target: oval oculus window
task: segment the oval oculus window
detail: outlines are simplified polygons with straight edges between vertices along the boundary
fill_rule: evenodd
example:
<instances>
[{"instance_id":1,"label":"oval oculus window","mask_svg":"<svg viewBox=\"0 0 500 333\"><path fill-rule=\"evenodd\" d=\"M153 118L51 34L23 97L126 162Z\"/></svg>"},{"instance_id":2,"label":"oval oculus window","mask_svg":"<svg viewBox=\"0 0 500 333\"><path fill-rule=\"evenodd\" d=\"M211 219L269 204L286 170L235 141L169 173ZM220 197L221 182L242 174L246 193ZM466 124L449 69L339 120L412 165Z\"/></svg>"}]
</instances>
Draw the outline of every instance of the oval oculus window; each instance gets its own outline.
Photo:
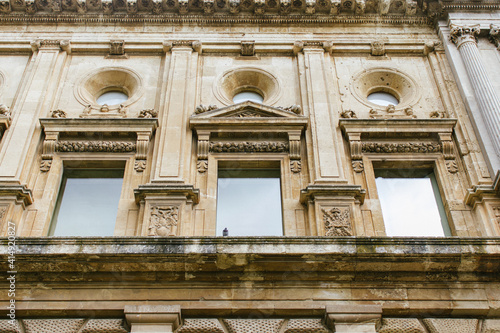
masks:
<instances>
[{"instance_id":1,"label":"oval oculus window","mask_svg":"<svg viewBox=\"0 0 500 333\"><path fill-rule=\"evenodd\" d=\"M397 105L399 104L399 100L396 97L389 93L383 92L375 92L373 93L372 93L367 96L367 100L372 103L376 104L380 106Z\"/></svg>"},{"instance_id":2,"label":"oval oculus window","mask_svg":"<svg viewBox=\"0 0 500 333\"><path fill-rule=\"evenodd\" d=\"M243 91L241 92L236 94L233 98L233 102L236 103L241 103L246 101L250 101L260 103L262 103L264 99L263 96L258 93L251 91Z\"/></svg>"},{"instance_id":3,"label":"oval oculus window","mask_svg":"<svg viewBox=\"0 0 500 333\"><path fill-rule=\"evenodd\" d=\"M120 91L109 91L104 93L97 98L97 103L100 105L115 105L120 104L128 100L128 95Z\"/></svg>"}]
</instances>

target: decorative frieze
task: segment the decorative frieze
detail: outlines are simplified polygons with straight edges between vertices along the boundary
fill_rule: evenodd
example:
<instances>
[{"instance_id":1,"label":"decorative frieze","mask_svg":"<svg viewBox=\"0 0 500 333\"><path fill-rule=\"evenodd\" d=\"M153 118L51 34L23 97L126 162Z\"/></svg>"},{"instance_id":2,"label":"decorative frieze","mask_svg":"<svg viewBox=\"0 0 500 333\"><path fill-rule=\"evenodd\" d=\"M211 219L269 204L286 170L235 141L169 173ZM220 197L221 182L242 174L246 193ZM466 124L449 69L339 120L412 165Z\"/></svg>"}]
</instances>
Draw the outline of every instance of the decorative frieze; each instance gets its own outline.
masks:
<instances>
[{"instance_id":1,"label":"decorative frieze","mask_svg":"<svg viewBox=\"0 0 500 333\"><path fill-rule=\"evenodd\" d=\"M105 141L104 141L58 141L55 146L55 152L102 152L123 153L134 152L136 149L136 144L132 142Z\"/></svg>"},{"instance_id":2,"label":"decorative frieze","mask_svg":"<svg viewBox=\"0 0 500 333\"><path fill-rule=\"evenodd\" d=\"M437 143L407 142L409 143L390 143L368 142L363 142L361 145L361 149L362 153L437 153L442 152L442 146Z\"/></svg>"},{"instance_id":3,"label":"decorative frieze","mask_svg":"<svg viewBox=\"0 0 500 333\"><path fill-rule=\"evenodd\" d=\"M177 227L179 219L179 206L152 206L151 211L150 222L148 228L148 236L173 236L177 235Z\"/></svg>"},{"instance_id":4,"label":"decorative frieze","mask_svg":"<svg viewBox=\"0 0 500 333\"><path fill-rule=\"evenodd\" d=\"M325 231L325 236L353 236L350 220L350 209L347 207L343 208L335 207L330 209L321 209L323 216L323 220Z\"/></svg>"},{"instance_id":5,"label":"decorative frieze","mask_svg":"<svg viewBox=\"0 0 500 333\"><path fill-rule=\"evenodd\" d=\"M289 150L289 144L285 142L251 142L246 141L242 142L209 142L209 152L216 153L244 152L250 153L261 152L271 152L275 153L288 152Z\"/></svg>"},{"instance_id":6,"label":"decorative frieze","mask_svg":"<svg viewBox=\"0 0 500 333\"><path fill-rule=\"evenodd\" d=\"M11 11L10 2L9 0L1 0L0 3L0 13L9 13Z\"/></svg>"},{"instance_id":7,"label":"decorative frieze","mask_svg":"<svg viewBox=\"0 0 500 333\"><path fill-rule=\"evenodd\" d=\"M40 167L41 171L45 172L49 171L52 163L53 157L55 153L130 153L135 152L135 168L138 172L142 172L146 166L146 161L151 137L157 125L157 119L99 119L85 118L81 119L77 118L43 118L39 120L45 132L45 138L42 148L42 159ZM102 141L96 140L78 140L78 136L83 133L106 133L110 138L115 140ZM113 138L117 133L127 133L136 135L136 141L125 141L121 140L117 137ZM75 140L60 140L60 133L71 134L72 137L76 136Z\"/></svg>"}]
</instances>

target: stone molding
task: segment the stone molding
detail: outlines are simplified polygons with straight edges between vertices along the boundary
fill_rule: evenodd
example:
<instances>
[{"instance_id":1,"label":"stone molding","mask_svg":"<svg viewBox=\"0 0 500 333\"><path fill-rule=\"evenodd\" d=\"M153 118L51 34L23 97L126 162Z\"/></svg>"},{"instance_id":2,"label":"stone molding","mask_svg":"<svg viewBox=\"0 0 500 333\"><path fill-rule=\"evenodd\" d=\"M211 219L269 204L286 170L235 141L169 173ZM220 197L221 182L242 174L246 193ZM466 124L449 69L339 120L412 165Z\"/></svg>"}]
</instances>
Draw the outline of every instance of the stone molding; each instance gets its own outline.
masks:
<instances>
[{"instance_id":1,"label":"stone molding","mask_svg":"<svg viewBox=\"0 0 500 333\"><path fill-rule=\"evenodd\" d=\"M350 146L350 151L353 169L357 173L364 172L363 158L364 154L441 154L445 160L446 167L450 173L454 173L458 172L458 168L455 158L455 151L452 134L457 121L456 119L443 119L439 118L425 119L388 119L384 120L376 119L340 119L339 124ZM402 134L405 138L405 142L401 142L399 138Z\"/></svg>"},{"instance_id":2,"label":"stone molding","mask_svg":"<svg viewBox=\"0 0 500 333\"><path fill-rule=\"evenodd\" d=\"M310 185L301 190L300 198L300 202L303 204L321 197L327 197L331 198L340 197L346 197L351 198L358 201L362 204L364 200L366 194L366 190L362 189L360 185Z\"/></svg>"},{"instance_id":3,"label":"stone molding","mask_svg":"<svg viewBox=\"0 0 500 333\"><path fill-rule=\"evenodd\" d=\"M326 325L335 332L342 333L354 332L373 333L377 332L380 325L382 314L382 305L345 305L343 306L326 306Z\"/></svg>"},{"instance_id":4,"label":"stone molding","mask_svg":"<svg viewBox=\"0 0 500 333\"><path fill-rule=\"evenodd\" d=\"M191 185L169 184L148 184L144 185L140 185L138 189L134 189L134 194L136 203L139 203L147 197L150 196L181 197L185 199L193 201L195 204L199 203L200 197L200 193L199 189L195 188Z\"/></svg>"},{"instance_id":5,"label":"stone molding","mask_svg":"<svg viewBox=\"0 0 500 333\"><path fill-rule=\"evenodd\" d=\"M500 171L497 173L493 182L491 185L475 185L470 189L468 189L465 197L464 202L468 205L475 207L477 203L481 203L484 199L489 198L493 198L497 199L500 198Z\"/></svg>"},{"instance_id":6,"label":"stone molding","mask_svg":"<svg viewBox=\"0 0 500 333\"><path fill-rule=\"evenodd\" d=\"M16 203L20 203L26 206L32 204L34 200L32 190L25 185L20 185L0 184L0 198L14 198Z\"/></svg>"},{"instance_id":7,"label":"stone molding","mask_svg":"<svg viewBox=\"0 0 500 333\"><path fill-rule=\"evenodd\" d=\"M141 332L174 332L181 323L181 311L180 306L176 305L127 305L124 309L125 318L130 327L132 332L140 333Z\"/></svg>"},{"instance_id":8,"label":"stone molding","mask_svg":"<svg viewBox=\"0 0 500 333\"><path fill-rule=\"evenodd\" d=\"M151 118L127 118L113 119L79 118L41 118L40 123L45 133L45 138L43 142L40 170L47 173L50 170L54 154L59 153L76 152L80 153L84 152L93 153L101 152L116 153L128 153L135 152L135 171L142 172L145 168L151 138L158 125L157 119ZM116 140L102 141L82 141L77 139L82 137L82 133L90 136L95 133L106 135ZM135 142L123 141L119 138L118 133L126 133L133 134L137 137ZM61 134L65 134L76 135L76 140L60 140Z\"/></svg>"}]
</instances>

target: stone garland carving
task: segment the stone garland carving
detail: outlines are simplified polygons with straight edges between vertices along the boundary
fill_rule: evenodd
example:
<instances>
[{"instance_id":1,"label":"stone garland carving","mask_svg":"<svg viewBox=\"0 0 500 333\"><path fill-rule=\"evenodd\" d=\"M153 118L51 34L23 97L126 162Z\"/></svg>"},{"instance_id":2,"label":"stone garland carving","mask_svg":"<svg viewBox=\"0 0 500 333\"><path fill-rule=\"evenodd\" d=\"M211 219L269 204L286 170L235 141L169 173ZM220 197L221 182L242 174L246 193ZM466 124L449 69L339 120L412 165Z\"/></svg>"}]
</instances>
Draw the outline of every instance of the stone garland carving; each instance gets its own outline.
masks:
<instances>
[{"instance_id":1,"label":"stone garland carving","mask_svg":"<svg viewBox=\"0 0 500 333\"><path fill-rule=\"evenodd\" d=\"M499 51L500 49L500 26L498 25L491 24L490 27L489 38L492 43L496 46Z\"/></svg>"},{"instance_id":2,"label":"stone garland carving","mask_svg":"<svg viewBox=\"0 0 500 333\"><path fill-rule=\"evenodd\" d=\"M340 115L341 118L345 118L348 119L355 118L353 119L357 118L357 116L355 112L351 110L347 110L343 111Z\"/></svg>"},{"instance_id":3,"label":"stone garland carving","mask_svg":"<svg viewBox=\"0 0 500 333\"><path fill-rule=\"evenodd\" d=\"M245 112L238 113L233 115L232 118L260 118L264 117L263 115L252 111L243 111Z\"/></svg>"},{"instance_id":4,"label":"stone garland carving","mask_svg":"<svg viewBox=\"0 0 500 333\"><path fill-rule=\"evenodd\" d=\"M56 110L55 110L50 113L50 117L53 118L66 118L67 116L66 112L62 110L58 109Z\"/></svg>"},{"instance_id":5,"label":"stone garland carving","mask_svg":"<svg viewBox=\"0 0 500 333\"><path fill-rule=\"evenodd\" d=\"M321 210L323 214L323 219L325 230L325 236L353 236L350 220L350 212L349 208L339 208L335 207L329 210L327 210L322 208Z\"/></svg>"},{"instance_id":6,"label":"stone garland carving","mask_svg":"<svg viewBox=\"0 0 500 333\"><path fill-rule=\"evenodd\" d=\"M414 142L406 143L373 143L363 142L361 145L361 151L364 153L438 153L442 151L442 146L437 143L412 143Z\"/></svg>"},{"instance_id":7,"label":"stone garland carving","mask_svg":"<svg viewBox=\"0 0 500 333\"><path fill-rule=\"evenodd\" d=\"M148 236L175 236L176 234L179 216L179 207L175 206L152 206L151 211L150 223L148 229Z\"/></svg>"},{"instance_id":8,"label":"stone garland carving","mask_svg":"<svg viewBox=\"0 0 500 333\"><path fill-rule=\"evenodd\" d=\"M219 108L215 105L211 105L207 106L199 104L195 109L195 114L201 114L210 111L218 109Z\"/></svg>"},{"instance_id":9,"label":"stone garland carving","mask_svg":"<svg viewBox=\"0 0 500 333\"><path fill-rule=\"evenodd\" d=\"M153 109L145 109L139 112L138 118L157 118L158 114L158 112Z\"/></svg>"},{"instance_id":10,"label":"stone garland carving","mask_svg":"<svg viewBox=\"0 0 500 333\"><path fill-rule=\"evenodd\" d=\"M295 104L288 107L283 107L279 106L278 108L283 110L288 111L293 113L301 115L302 109L300 105L295 105Z\"/></svg>"},{"instance_id":11,"label":"stone garland carving","mask_svg":"<svg viewBox=\"0 0 500 333\"><path fill-rule=\"evenodd\" d=\"M11 114L9 106L8 108L5 104L0 104L0 116L3 116L8 118L9 119L11 118Z\"/></svg>"},{"instance_id":12,"label":"stone garland carving","mask_svg":"<svg viewBox=\"0 0 500 333\"><path fill-rule=\"evenodd\" d=\"M249 153L258 152L289 152L289 144L285 142L209 142L209 151L215 153L238 152L251 152Z\"/></svg>"},{"instance_id":13,"label":"stone garland carving","mask_svg":"<svg viewBox=\"0 0 500 333\"><path fill-rule=\"evenodd\" d=\"M55 144L55 151L60 152L110 152L117 153L132 152L136 151L136 143L130 142L104 141L60 141Z\"/></svg>"}]
</instances>

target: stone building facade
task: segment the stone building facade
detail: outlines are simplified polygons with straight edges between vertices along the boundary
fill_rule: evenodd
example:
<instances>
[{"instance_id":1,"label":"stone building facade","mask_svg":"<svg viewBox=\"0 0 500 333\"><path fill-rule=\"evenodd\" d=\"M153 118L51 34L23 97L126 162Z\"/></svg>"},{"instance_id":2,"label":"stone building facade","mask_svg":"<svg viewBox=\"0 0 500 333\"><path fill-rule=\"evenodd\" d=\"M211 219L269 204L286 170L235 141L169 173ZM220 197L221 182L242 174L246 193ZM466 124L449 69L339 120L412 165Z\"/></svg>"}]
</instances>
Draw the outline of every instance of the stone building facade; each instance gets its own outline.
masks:
<instances>
[{"instance_id":1,"label":"stone building facade","mask_svg":"<svg viewBox=\"0 0 500 333\"><path fill-rule=\"evenodd\" d=\"M11 283L2 284L0 332L44 333L49 332L360 332L500 332L500 164L499 41L500 5L497 0L266 0L0 0L0 188L1 278ZM279 180L281 236L224 237L217 231L218 182L226 171L272 171ZM377 179L406 170L419 179L422 170L432 174L434 194L441 212L445 237L401 237L390 234L379 196ZM70 169L85 173L120 171L121 184L110 234L78 237L76 230L90 229L91 220L68 227L76 233L53 238ZM383 107L368 98L374 92L394 96L398 102ZM98 101L108 91L127 95L123 101L107 104ZM241 92L257 93L263 100L234 102L232 97ZM419 196L409 188L405 196Z\"/></svg>"}]
</instances>

